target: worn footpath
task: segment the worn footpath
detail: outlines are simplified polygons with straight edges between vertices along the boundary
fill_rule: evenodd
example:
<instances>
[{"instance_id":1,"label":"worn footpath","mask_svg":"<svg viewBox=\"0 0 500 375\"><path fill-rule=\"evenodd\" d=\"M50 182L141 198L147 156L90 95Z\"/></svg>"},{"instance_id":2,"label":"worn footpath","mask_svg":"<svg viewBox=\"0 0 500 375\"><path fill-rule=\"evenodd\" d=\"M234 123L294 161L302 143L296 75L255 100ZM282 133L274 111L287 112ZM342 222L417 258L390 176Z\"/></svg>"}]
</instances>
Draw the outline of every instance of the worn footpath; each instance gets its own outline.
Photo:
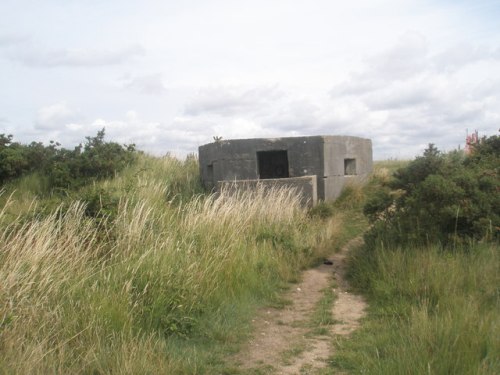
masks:
<instances>
[{"instance_id":1,"label":"worn footpath","mask_svg":"<svg viewBox=\"0 0 500 375\"><path fill-rule=\"evenodd\" d=\"M327 360L333 353L334 349L332 343L336 337L348 335L358 327L365 311L366 303L362 297L349 291L349 285L345 277L346 257L350 249L362 244L362 237L357 237L345 245L340 252L333 254L329 258L333 264L324 264L304 272L300 283L295 285L283 298L293 302L288 306L282 309L267 308L260 311L254 320L254 336L233 360L238 369L256 371L272 374L314 374L327 366ZM326 332L319 334L312 332L309 323L317 305L324 294L326 288L333 288L336 298L332 308L333 323Z\"/></svg>"}]
</instances>

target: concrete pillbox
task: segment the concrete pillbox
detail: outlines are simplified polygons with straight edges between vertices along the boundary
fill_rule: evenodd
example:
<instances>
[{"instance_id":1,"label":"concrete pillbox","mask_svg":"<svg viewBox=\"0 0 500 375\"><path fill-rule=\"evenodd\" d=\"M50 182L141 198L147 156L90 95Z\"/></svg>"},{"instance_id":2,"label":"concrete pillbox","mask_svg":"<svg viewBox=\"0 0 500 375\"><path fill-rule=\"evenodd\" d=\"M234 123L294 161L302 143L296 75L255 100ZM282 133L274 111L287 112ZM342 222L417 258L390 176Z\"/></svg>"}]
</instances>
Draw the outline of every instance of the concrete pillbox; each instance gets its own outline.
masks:
<instances>
[{"instance_id":1,"label":"concrete pillbox","mask_svg":"<svg viewBox=\"0 0 500 375\"><path fill-rule=\"evenodd\" d=\"M310 136L263 139L247 139L221 140L199 147L199 157L201 178L205 187L210 190L216 190L223 186L222 182L231 182L242 187L251 187L254 183L244 183L239 181L257 180L266 185L293 186L303 195L302 201L314 205L319 200L329 201L338 197L347 181L363 182L372 171L373 167L371 140L358 137L346 136ZM300 177L308 177L305 179L296 179ZM311 184L311 178L316 182Z\"/></svg>"}]
</instances>

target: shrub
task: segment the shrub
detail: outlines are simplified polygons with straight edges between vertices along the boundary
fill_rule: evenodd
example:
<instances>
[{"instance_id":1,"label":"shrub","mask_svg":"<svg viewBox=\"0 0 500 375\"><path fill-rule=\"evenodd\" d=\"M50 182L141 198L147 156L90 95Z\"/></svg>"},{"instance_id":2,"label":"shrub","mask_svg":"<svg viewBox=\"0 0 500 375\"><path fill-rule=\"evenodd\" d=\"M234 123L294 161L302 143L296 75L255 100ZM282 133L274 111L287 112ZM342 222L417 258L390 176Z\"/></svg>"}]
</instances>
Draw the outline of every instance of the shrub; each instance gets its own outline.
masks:
<instances>
[{"instance_id":1,"label":"shrub","mask_svg":"<svg viewBox=\"0 0 500 375\"><path fill-rule=\"evenodd\" d=\"M87 184L92 181L98 180L112 176L134 160L135 145L120 145L114 142L104 142L105 129L101 129L95 137L86 137L86 141L84 145L78 145L73 151L62 149L57 151L45 167L46 172L49 177L52 188L65 189L69 189L78 187Z\"/></svg>"},{"instance_id":2,"label":"shrub","mask_svg":"<svg viewBox=\"0 0 500 375\"><path fill-rule=\"evenodd\" d=\"M16 142L12 142L12 135L5 136L5 134L0 134L0 184L2 184L9 179L14 178L19 176L27 170L29 165L25 155L25 150L23 146Z\"/></svg>"},{"instance_id":3,"label":"shrub","mask_svg":"<svg viewBox=\"0 0 500 375\"><path fill-rule=\"evenodd\" d=\"M121 145L116 142L104 142L105 130L101 129L95 137L86 137L86 142L71 150L60 148L60 144L52 141L46 146L39 142L33 142L27 146L13 141L13 135L0 134L0 186L8 181L35 171L42 171L48 182L48 191L74 189L100 179L111 177L136 159L135 145Z\"/></svg>"},{"instance_id":4,"label":"shrub","mask_svg":"<svg viewBox=\"0 0 500 375\"><path fill-rule=\"evenodd\" d=\"M500 161L497 136L483 138L469 157L459 152L442 153L431 144L421 157L418 157L406 167L396 171L392 180L383 185L365 205L364 212L374 225L366 236L367 244L371 246L382 243L387 245L426 244L438 242L444 246L455 245L473 240L498 240L500 224L500 206L498 168Z\"/></svg>"}]
</instances>

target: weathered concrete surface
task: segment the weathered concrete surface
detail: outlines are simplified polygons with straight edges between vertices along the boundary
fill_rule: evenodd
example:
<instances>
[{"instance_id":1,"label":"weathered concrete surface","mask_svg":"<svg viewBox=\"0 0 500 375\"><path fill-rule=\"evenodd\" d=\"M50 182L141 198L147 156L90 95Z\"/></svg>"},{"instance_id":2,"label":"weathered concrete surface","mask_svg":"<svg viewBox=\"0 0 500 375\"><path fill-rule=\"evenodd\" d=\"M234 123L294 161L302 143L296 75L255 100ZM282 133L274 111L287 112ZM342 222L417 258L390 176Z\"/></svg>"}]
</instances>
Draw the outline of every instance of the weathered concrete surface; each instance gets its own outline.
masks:
<instances>
[{"instance_id":1,"label":"weathered concrete surface","mask_svg":"<svg viewBox=\"0 0 500 375\"><path fill-rule=\"evenodd\" d=\"M271 179L259 180L260 179L248 180L220 181L217 184L217 191L223 190L230 193L233 191L245 189L255 189L259 187L266 189L289 187L295 188L300 197L301 205L305 207L312 207L316 205L318 200L317 193L317 176L313 175L314 176L293 177L289 178Z\"/></svg>"},{"instance_id":2,"label":"weathered concrete surface","mask_svg":"<svg viewBox=\"0 0 500 375\"><path fill-rule=\"evenodd\" d=\"M290 178L316 175L317 199L322 200L333 200L339 195L346 181L362 181L372 172L372 145L369 139L347 136L312 136L310 137L293 137L269 139L254 139L222 140L199 147L200 170L203 183L207 189L216 189L219 181L262 180L285 175ZM269 176L271 172L275 170L275 176ZM287 171L282 171L286 164Z\"/></svg>"},{"instance_id":3,"label":"weathered concrete surface","mask_svg":"<svg viewBox=\"0 0 500 375\"><path fill-rule=\"evenodd\" d=\"M322 137L295 137L293 138L258 139L224 140L199 147L199 158L202 179L208 188L214 187L218 181L224 181L254 179L259 179L259 173L257 161L257 152L282 150L288 151L289 177L298 177L310 175L323 176L322 163ZM211 179L208 165L213 165L213 176Z\"/></svg>"}]
</instances>

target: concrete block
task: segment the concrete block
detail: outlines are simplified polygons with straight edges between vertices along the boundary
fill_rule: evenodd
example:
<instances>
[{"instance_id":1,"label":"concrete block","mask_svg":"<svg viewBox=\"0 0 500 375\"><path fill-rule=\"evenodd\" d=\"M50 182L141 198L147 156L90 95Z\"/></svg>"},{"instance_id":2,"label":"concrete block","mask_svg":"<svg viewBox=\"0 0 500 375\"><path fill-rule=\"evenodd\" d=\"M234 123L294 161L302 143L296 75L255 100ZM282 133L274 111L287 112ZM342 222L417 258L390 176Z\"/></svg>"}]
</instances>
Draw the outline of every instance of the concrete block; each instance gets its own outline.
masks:
<instances>
[{"instance_id":1,"label":"concrete block","mask_svg":"<svg viewBox=\"0 0 500 375\"><path fill-rule=\"evenodd\" d=\"M259 188L266 190L274 188L282 188L287 187L295 189L300 198L301 205L304 207L312 207L316 205L318 200L317 195L317 176L305 176L301 177L297 177L277 179L267 179L263 180L259 179L249 180L219 181L217 185L217 192L222 190L228 193L244 190L251 190Z\"/></svg>"}]
</instances>

